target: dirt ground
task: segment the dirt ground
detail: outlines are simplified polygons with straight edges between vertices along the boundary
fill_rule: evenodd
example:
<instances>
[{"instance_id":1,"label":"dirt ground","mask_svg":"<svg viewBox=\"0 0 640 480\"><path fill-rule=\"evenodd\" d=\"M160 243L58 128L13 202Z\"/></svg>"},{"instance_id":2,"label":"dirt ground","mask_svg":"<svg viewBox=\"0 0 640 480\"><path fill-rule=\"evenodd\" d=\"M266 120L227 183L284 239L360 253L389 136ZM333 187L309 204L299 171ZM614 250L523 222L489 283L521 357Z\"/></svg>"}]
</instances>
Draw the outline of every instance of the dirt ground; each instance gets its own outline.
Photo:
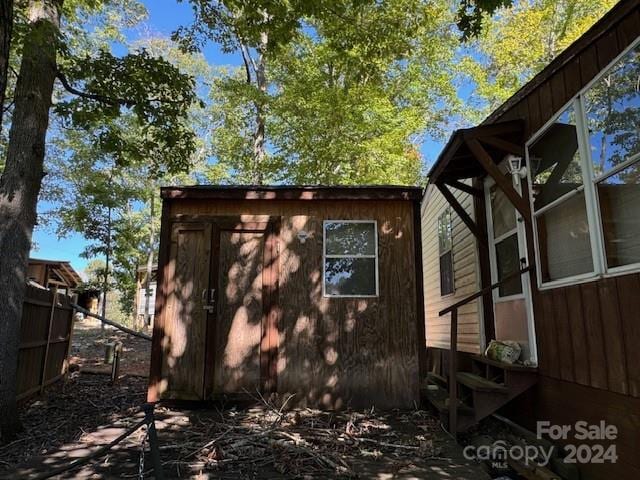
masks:
<instances>
[{"instance_id":1,"label":"dirt ground","mask_svg":"<svg viewBox=\"0 0 640 480\"><path fill-rule=\"evenodd\" d=\"M110 373L112 366L104 363L106 344L118 341L123 342L123 351L120 369L121 374L148 376L151 342L142 338L131 336L107 325L103 331L94 321L80 321L74 325L73 339L70 359L70 363L79 365L82 371Z\"/></svg>"},{"instance_id":2,"label":"dirt ground","mask_svg":"<svg viewBox=\"0 0 640 480\"><path fill-rule=\"evenodd\" d=\"M156 425L158 432L160 454L165 478L284 479L356 478L399 479L446 478L481 480L488 477L481 467L463 458L460 447L444 432L434 416L423 410L379 412L374 410L333 412L304 409L289 410L281 406L287 399L266 399L256 396L254 406L242 408L219 404L196 408L160 406L156 408ZM37 478L55 468L87 455L114 439L142 418L140 407L145 400L146 378L138 376L148 368L149 342L122 334L90 328L79 328L74 335L73 361L81 366L68 379L49 388L43 397L33 399L22 406L21 415L25 430L13 443L0 446L0 478ZM148 445L142 428L94 462L55 477L67 479L128 478L154 478ZM102 364L105 342L116 337L124 342L123 376L112 386L107 375L86 372L109 371L110 367Z\"/></svg>"}]
</instances>

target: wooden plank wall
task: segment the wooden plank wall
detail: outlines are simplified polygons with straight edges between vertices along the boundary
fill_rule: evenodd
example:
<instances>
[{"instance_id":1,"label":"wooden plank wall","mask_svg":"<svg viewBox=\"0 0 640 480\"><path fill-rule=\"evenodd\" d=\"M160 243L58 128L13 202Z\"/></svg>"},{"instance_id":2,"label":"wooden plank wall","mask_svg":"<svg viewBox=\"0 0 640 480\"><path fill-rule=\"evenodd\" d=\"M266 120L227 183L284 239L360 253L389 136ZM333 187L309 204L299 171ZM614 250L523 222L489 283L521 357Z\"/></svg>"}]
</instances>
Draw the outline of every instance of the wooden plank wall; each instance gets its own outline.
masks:
<instances>
[{"instance_id":1,"label":"wooden plank wall","mask_svg":"<svg viewBox=\"0 0 640 480\"><path fill-rule=\"evenodd\" d=\"M18 361L18 377L17 396L18 400L23 400L39 392L45 387L62 378L66 370L73 325L73 310L70 305L72 299L66 295L58 294L54 306L54 291L28 286L23 307L20 342Z\"/></svg>"},{"instance_id":2,"label":"wooden plank wall","mask_svg":"<svg viewBox=\"0 0 640 480\"><path fill-rule=\"evenodd\" d=\"M170 217L175 221L191 216L241 216L242 222L265 222L271 217L281 217L279 268L279 308L277 364L277 389L280 394L295 393L297 405L312 405L327 408L340 408L348 406L411 407L419 400L419 374L416 276L413 203L409 201L344 201L220 200L185 200L170 202ZM378 221L379 269L379 298L323 298L322 293L322 228L324 219L369 219ZM298 235L302 230L309 234L303 243Z\"/></svg>"},{"instance_id":3,"label":"wooden plank wall","mask_svg":"<svg viewBox=\"0 0 640 480\"><path fill-rule=\"evenodd\" d=\"M426 343L428 347L441 348L449 348L450 316L440 317L438 312L469 295L479 290L477 246L474 236L455 212L452 213L453 229L454 293L443 297L440 293L439 256L439 248L437 227L438 217L448 205L441 193L436 188L430 187L431 191L426 196L421 209L422 227L421 231L423 255L424 298ZM480 353L481 346L480 327L480 299L462 307L459 312L458 323L458 349L465 352ZM473 219L473 200L470 195L452 188L452 192Z\"/></svg>"},{"instance_id":4,"label":"wooden plank wall","mask_svg":"<svg viewBox=\"0 0 640 480\"><path fill-rule=\"evenodd\" d=\"M633 274L540 292L539 296L542 307L537 324L540 350L540 371L546 376L636 397L640 397L640 323L640 274Z\"/></svg>"}]
</instances>

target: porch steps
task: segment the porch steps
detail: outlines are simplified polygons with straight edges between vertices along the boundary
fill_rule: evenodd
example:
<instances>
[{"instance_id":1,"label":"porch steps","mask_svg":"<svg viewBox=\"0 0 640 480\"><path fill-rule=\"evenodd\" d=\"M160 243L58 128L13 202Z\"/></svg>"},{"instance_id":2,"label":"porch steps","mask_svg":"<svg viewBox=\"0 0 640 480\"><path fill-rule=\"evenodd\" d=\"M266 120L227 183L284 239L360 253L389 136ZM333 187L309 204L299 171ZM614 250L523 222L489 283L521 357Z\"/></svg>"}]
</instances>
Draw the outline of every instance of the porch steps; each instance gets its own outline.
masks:
<instances>
[{"instance_id":1,"label":"porch steps","mask_svg":"<svg viewBox=\"0 0 640 480\"><path fill-rule=\"evenodd\" d=\"M537 381L537 368L520 365L506 364L492 360L480 355L472 356L471 371L461 371L456 374L458 404L458 432L462 432L499 409L513 399L533 386ZM446 372L428 372L423 390L423 399L433 406L440 416L443 424L448 428L449 403L448 392L448 380Z\"/></svg>"}]
</instances>

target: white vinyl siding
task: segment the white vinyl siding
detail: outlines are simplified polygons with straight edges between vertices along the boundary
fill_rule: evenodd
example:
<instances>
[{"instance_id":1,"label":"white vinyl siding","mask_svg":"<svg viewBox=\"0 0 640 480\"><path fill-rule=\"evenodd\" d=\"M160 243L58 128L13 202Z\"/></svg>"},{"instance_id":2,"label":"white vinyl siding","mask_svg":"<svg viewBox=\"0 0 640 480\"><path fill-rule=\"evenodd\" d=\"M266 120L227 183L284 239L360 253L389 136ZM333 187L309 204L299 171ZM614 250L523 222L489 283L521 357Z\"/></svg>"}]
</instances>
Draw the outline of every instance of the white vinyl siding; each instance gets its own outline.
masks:
<instances>
[{"instance_id":1,"label":"white vinyl siding","mask_svg":"<svg viewBox=\"0 0 640 480\"><path fill-rule=\"evenodd\" d=\"M426 341L428 347L449 348L450 322L449 315L439 317L438 312L478 290L479 286L477 260L477 248L475 238L456 213L452 210L452 241L454 293L446 296L441 296L440 289L438 219L449 205L437 189L431 185L423 202L421 210L425 319ZM459 310L458 350L477 354L481 351L480 300L469 302ZM452 192L473 219L473 200L471 196L451 187Z\"/></svg>"}]
</instances>

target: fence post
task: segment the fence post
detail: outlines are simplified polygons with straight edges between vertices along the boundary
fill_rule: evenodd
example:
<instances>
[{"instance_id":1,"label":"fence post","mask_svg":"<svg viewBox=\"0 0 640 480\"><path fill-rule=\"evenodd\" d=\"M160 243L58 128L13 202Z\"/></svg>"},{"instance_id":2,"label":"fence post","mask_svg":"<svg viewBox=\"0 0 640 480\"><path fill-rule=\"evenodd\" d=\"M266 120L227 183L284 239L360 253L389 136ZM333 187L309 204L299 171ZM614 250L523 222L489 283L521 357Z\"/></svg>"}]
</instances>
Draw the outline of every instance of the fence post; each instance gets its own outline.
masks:
<instances>
[{"instance_id":1,"label":"fence post","mask_svg":"<svg viewBox=\"0 0 640 480\"><path fill-rule=\"evenodd\" d=\"M46 341L45 350L42 363L40 379L40 394L44 393L43 392L46 380L46 375L48 360L50 346L52 325L55 313L55 308L57 304L58 298L58 287L54 286L52 293L52 299L50 312L48 324L46 332Z\"/></svg>"},{"instance_id":2,"label":"fence post","mask_svg":"<svg viewBox=\"0 0 640 480\"><path fill-rule=\"evenodd\" d=\"M76 315L76 310L70 304L77 304L78 300L78 294L74 294L70 301L69 300L68 305L71 309L70 314L70 321L68 335L68 339L65 359L63 363L63 369L62 373L67 376L69 372L69 359L71 352L72 347L73 335L75 325Z\"/></svg>"},{"instance_id":3,"label":"fence post","mask_svg":"<svg viewBox=\"0 0 640 480\"><path fill-rule=\"evenodd\" d=\"M154 411L154 403L146 403L142 406L145 416L150 447L150 452L155 476L156 480L164 480L161 458L160 457L157 433L155 428Z\"/></svg>"}]
</instances>

